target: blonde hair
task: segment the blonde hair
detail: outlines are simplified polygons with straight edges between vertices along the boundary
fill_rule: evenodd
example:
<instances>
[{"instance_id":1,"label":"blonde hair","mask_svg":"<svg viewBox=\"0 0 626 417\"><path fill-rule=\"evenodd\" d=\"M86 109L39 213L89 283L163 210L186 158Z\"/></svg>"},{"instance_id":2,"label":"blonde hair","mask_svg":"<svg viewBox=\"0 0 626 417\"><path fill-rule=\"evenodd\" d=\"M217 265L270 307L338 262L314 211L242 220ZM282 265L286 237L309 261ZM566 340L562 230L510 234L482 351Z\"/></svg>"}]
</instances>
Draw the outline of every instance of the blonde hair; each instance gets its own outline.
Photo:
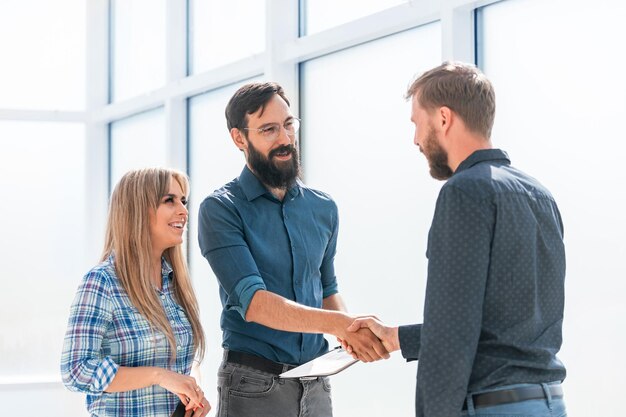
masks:
<instances>
[{"instance_id":1,"label":"blonde hair","mask_svg":"<svg viewBox=\"0 0 626 417\"><path fill-rule=\"evenodd\" d=\"M169 187L172 179L176 180L187 197L189 190L188 176L179 171L163 168L147 168L128 172L120 179L111 196L102 261L113 254L116 274L132 303L151 325L165 334L172 352L172 362L176 357L176 342L172 329L157 293L154 289L151 278L156 271L152 271L152 245L150 233L150 212L156 212L163 196L169 192ZM173 269L173 290L176 300L184 309L193 331L194 352L197 359L201 360L205 351L205 337L200 321L198 304L189 275L181 244L164 250L163 256Z\"/></svg>"}]
</instances>

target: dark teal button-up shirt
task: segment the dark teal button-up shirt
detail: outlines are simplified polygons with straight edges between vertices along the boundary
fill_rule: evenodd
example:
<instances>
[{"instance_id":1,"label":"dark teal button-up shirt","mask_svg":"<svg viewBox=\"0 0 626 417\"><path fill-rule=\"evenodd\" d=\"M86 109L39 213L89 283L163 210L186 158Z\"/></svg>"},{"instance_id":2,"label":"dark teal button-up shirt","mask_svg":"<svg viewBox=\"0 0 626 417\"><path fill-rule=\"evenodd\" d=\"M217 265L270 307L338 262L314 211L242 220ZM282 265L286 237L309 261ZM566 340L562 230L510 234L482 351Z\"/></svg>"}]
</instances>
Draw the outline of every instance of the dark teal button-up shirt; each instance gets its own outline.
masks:
<instances>
[{"instance_id":1,"label":"dark teal button-up shirt","mask_svg":"<svg viewBox=\"0 0 626 417\"><path fill-rule=\"evenodd\" d=\"M223 348L250 353L281 363L300 364L308 361L327 351L328 345L322 334L304 334L275 330L256 323L246 322L244 318L254 293L259 290L266 290L306 306L321 308L323 299L338 292L334 268L338 227L337 206L327 194L309 188L298 181L286 194L282 202L273 196L246 166L240 176L206 198L200 206L199 217L199 242L202 254L209 262L220 284L220 296L223 308L221 323L223 334Z\"/></svg>"},{"instance_id":2,"label":"dark teal button-up shirt","mask_svg":"<svg viewBox=\"0 0 626 417\"><path fill-rule=\"evenodd\" d=\"M520 383L539 383L564 380L565 368L555 355L561 347L564 297L565 259L561 216L553 197L537 180L511 166L507 153L497 149L476 151L461 163L454 174L441 189L428 239L428 273L423 325L401 326L399 332L402 355L409 359L419 359L417 381L416 416L458 417L467 393Z\"/></svg>"}]
</instances>

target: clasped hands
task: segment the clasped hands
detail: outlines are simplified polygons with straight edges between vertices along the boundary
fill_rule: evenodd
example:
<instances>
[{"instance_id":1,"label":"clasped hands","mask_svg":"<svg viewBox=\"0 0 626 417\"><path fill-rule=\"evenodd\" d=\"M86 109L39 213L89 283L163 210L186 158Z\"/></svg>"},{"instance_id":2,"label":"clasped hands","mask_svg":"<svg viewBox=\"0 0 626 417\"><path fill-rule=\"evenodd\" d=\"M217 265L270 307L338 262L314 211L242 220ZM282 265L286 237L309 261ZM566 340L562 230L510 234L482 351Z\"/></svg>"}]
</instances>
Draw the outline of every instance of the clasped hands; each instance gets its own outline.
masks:
<instances>
[{"instance_id":1,"label":"clasped hands","mask_svg":"<svg viewBox=\"0 0 626 417\"><path fill-rule=\"evenodd\" d=\"M337 335L337 339L344 349L356 359L366 362L371 362L383 359L389 359L390 353L399 349L398 328L386 326L375 316L370 315L368 316L356 316L351 318L352 321L342 334Z\"/></svg>"},{"instance_id":2,"label":"clasped hands","mask_svg":"<svg viewBox=\"0 0 626 417\"><path fill-rule=\"evenodd\" d=\"M159 369L157 385L177 395L182 403L185 405L185 417L205 417L211 409L210 403L206 398L202 390L197 383L195 378L190 376L179 374L169 370Z\"/></svg>"}]
</instances>

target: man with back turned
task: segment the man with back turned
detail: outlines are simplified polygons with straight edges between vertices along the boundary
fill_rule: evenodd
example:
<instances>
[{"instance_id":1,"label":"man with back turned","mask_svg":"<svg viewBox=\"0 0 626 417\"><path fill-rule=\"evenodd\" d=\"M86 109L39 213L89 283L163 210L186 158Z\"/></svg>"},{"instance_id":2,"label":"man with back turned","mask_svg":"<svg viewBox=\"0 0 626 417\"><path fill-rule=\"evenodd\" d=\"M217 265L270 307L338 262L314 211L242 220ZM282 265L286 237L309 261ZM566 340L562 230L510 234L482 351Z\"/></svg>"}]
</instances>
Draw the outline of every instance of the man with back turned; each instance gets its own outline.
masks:
<instances>
[{"instance_id":1,"label":"man with back turned","mask_svg":"<svg viewBox=\"0 0 626 417\"><path fill-rule=\"evenodd\" d=\"M370 328L383 342L388 351L400 350L407 360L418 360L416 396L416 416L421 417L497 416L566 416L561 383L567 373L556 355L561 346L564 298L565 258L562 221L557 205L548 190L535 179L511 166L507 153L492 147L490 136L495 115L495 93L489 80L474 66L447 62L423 74L412 83L406 95L412 100L412 121L415 126L414 142L428 160L431 175L436 179L447 180L440 191L428 239L428 272L423 324L389 327L373 318L357 319L350 329Z\"/></svg>"}]
</instances>

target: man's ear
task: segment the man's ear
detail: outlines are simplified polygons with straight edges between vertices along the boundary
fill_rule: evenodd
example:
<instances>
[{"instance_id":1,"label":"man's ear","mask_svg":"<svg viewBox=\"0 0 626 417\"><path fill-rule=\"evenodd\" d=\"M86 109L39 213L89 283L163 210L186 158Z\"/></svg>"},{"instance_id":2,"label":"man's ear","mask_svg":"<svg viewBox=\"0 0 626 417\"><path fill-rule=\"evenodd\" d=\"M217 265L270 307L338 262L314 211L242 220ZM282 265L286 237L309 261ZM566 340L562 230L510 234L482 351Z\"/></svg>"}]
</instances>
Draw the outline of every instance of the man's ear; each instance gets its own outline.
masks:
<instances>
[{"instance_id":1,"label":"man's ear","mask_svg":"<svg viewBox=\"0 0 626 417\"><path fill-rule=\"evenodd\" d=\"M231 128L230 133L231 137L235 145L236 146L242 151L247 150L247 147L248 143L240 129L235 128Z\"/></svg>"},{"instance_id":2,"label":"man's ear","mask_svg":"<svg viewBox=\"0 0 626 417\"><path fill-rule=\"evenodd\" d=\"M448 132L453 122L454 118L454 114L450 108L446 106L443 106L439 108L437 115L439 119L439 126L441 130L444 134Z\"/></svg>"}]
</instances>

